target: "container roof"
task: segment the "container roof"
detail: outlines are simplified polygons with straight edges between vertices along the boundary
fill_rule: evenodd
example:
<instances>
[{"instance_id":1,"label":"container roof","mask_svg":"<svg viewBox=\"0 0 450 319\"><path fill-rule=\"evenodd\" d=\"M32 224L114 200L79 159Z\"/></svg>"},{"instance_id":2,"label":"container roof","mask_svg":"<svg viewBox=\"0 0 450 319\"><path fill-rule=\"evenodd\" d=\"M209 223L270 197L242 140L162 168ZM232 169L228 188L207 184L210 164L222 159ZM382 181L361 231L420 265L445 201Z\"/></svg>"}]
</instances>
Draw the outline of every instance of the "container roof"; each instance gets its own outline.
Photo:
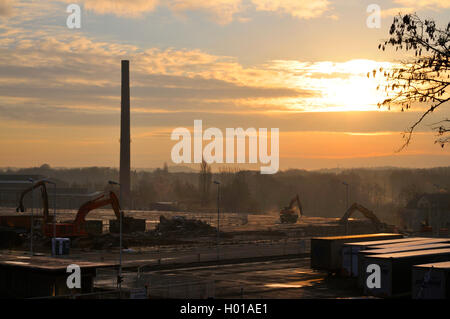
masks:
<instances>
[{"instance_id":1,"label":"container roof","mask_svg":"<svg viewBox=\"0 0 450 319\"><path fill-rule=\"evenodd\" d=\"M426 264L416 265L413 267L418 267L429 268L434 267L432 268L446 269L450 269L450 261L446 261L442 262L430 263Z\"/></svg>"},{"instance_id":2,"label":"container roof","mask_svg":"<svg viewBox=\"0 0 450 319\"><path fill-rule=\"evenodd\" d=\"M315 237L311 239L330 240L339 240L352 239L356 239L360 238L362 239L374 237L381 237L396 236L400 236L400 234L394 233L377 233L373 234L366 234L354 235L340 236L320 237Z\"/></svg>"},{"instance_id":3,"label":"container roof","mask_svg":"<svg viewBox=\"0 0 450 319\"><path fill-rule=\"evenodd\" d=\"M0 268L5 266L9 267L26 268L34 270L50 271L55 272L66 272L67 266L71 264L75 264L79 265L81 269L92 268L117 267L119 263L93 262L78 260L74 260L63 258L58 258L47 256L32 256L20 255L0 254Z\"/></svg>"},{"instance_id":4,"label":"container roof","mask_svg":"<svg viewBox=\"0 0 450 319\"><path fill-rule=\"evenodd\" d=\"M369 249L361 251L361 253L374 254L383 254L399 252L407 251L424 250L432 249L445 248L450 248L450 243L432 243L434 244L420 245L416 245L397 247L393 248L377 249Z\"/></svg>"},{"instance_id":5,"label":"container roof","mask_svg":"<svg viewBox=\"0 0 450 319\"><path fill-rule=\"evenodd\" d=\"M354 246L364 246L368 245L373 246L377 245L390 244L400 243L407 242L423 240L424 240L428 239L424 237L408 237L410 238L405 238L389 239L385 240L369 241L357 242L347 243L343 245Z\"/></svg>"},{"instance_id":6,"label":"container roof","mask_svg":"<svg viewBox=\"0 0 450 319\"><path fill-rule=\"evenodd\" d=\"M408 258L420 256L431 255L446 255L446 254L450 255L450 248L445 248L441 249L435 249L425 250L409 251L401 252L386 254L373 255L367 256L367 258L380 259L389 259Z\"/></svg>"},{"instance_id":7,"label":"container roof","mask_svg":"<svg viewBox=\"0 0 450 319\"><path fill-rule=\"evenodd\" d=\"M373 247L375 249L394 248L398 247L402 247L410 245L422 245L434 243L448 243L450 242L450 238L426 238L428 239L423 239L415 241L397 243L389 244L378 245Z\"/></svg>"}]
</instances>

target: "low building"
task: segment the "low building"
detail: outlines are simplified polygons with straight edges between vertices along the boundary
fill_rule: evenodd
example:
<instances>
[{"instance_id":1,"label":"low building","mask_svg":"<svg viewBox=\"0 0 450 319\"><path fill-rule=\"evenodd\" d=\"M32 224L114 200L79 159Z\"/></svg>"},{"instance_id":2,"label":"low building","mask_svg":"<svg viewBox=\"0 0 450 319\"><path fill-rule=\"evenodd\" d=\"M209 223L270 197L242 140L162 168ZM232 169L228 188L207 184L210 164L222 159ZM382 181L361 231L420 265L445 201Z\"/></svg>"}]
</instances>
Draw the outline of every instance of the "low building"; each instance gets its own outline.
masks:
<instances>
[{"instance_id":1,"label":"low building","mask_svg":"<svg viewBox=\"0 0 450 319\"><path fill-rule=\"evenodd\" d=\"M84 188L73 188L63 181L52 179L51 180L56 183L56 189L50 184L47 185L47 191L49 199L49 205L53 208L55 201L55 192L56 194L56 207L60 209L78 209L82 204L98 195L98 193L89 193L88 189ZM0 207L17 207L20 199L21 193L32 185L31 180L38 181L46 178L41 175L4 174L0 174ZM33 206L31 193L27 194L24 199L24 203L25 207L42 207L40 191L35 191L34 205Z\"/></svg>"},{"instance_id":2,"label":"low building","mask_svg":"<svg viewBox=\"0 0 450 319\"><path fill-rule=\"evenodd\" d=\"M450 193L434 193L432 194L423 194L412 200L408 204L401 212L401 217L403 221L403 227L410 230L419 231L425 226L430 227L433 234L438 235L440 230L450 228Z\"/></svg>"}]
</instances>

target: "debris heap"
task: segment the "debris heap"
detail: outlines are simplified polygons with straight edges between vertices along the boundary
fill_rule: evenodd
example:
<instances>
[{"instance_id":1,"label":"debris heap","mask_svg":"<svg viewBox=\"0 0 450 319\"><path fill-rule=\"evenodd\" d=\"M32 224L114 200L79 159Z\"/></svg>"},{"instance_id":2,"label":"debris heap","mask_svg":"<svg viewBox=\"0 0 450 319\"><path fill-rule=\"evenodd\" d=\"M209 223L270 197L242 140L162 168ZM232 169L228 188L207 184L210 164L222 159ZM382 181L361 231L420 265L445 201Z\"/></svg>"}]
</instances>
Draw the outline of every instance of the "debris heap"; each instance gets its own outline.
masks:
<instances>
[{"instance_id":1,"label":"debris heap","mask_svg":"<svg viewBox=\"0 0 450 319\"><path fill-rule=\"evenodd\" d=\"M165 235L177 234L177 233L185 235L197 235L195 236L204 235L210 235L216 233L216 228L211 226L205 222L200 220L192 219L186 219L185 217L177 216L169 219L161 215L160 218L160 223L156 227L156 231L164 236Z\"/></svg>"}]
</instances>

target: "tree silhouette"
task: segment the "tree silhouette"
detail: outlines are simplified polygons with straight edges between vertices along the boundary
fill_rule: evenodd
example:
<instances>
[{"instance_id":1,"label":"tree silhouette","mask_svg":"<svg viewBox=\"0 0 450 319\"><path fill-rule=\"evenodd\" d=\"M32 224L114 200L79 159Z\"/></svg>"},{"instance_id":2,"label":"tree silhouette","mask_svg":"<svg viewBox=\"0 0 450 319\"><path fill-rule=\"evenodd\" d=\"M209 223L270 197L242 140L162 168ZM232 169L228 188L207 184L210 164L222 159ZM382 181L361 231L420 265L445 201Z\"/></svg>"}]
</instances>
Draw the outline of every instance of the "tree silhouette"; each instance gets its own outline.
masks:
<instances>
[{"instance_id":1,"label":"tree silhouette","mask_svg":"<svg viewBox=\"0 0 450 319\"><path fill-rule=\"evenodd\" d=\"M199 175L199 185L200 199L202 207L206 206L209 201L210 197L210 189L212 181L212 177L211 168L208 164L203 158L202 160L201 167Z\"/></svg>"},{"instance_id":2,"label":"tree silhouette","mask_svg":"<svg viewBox=\"0 0 450 319\"><path fill-rule=\"evenodd\" d=\"M415 57L396 66L389 70L378 69L373 71L373 77L379 71L386 80L384 85L379 86L378 89L384 89L387 95L386 99L377 106L387 106L389 110L393 104L400 105L402 111L409 110L415 103L426 103L426 111L402 134L405 141L400 150L408 146L411 140L414 130L427 116L443 104L449 101L450 97L448 91L450 75L450 22L445 29L438 29L434 20L422 20L415 14L409 14L403 15L399 14L394 19L390 29L390 38L383 43L379 44L378 48L384 51L387 46L391 46L397 50L404 50L413 52ZM437 133L436 143L443 147L449 142L450 120L447 118L437 123L433 124L433 128Z\"/></svg>"}]
</instances>

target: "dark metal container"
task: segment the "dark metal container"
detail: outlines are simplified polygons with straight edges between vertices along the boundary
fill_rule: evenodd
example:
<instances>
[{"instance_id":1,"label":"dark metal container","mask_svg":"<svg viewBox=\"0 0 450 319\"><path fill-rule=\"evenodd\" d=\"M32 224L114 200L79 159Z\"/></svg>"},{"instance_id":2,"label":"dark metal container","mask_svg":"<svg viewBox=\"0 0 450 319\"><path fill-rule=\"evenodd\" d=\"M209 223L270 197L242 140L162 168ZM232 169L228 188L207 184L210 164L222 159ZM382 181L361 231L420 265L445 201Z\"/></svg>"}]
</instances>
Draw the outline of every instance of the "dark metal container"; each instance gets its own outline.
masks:
<instances>
[{"instance_id":1,"label":"dark metal container","mask_svg":"<svg viewBox=\"0 0 450 319\"><path fill-rule=\"evenodd\" d=\"M369 255L365 257L365 263L377 265L381 268L380 275L380 279L381 283L380 287L369 288L367 284L369 273L363 272L364 276L364 293L367 295L371 295L379 297L391 297L409 295L411 294L411 283L412 269L414 265L436 262L446 261L450 260L450 248L439 249L412 251L401 252L389 254L373 255Z\"/></svg>"},{"instance_id":2,"label":"dark metal container","mask_svg":"<svg viewBox=\"0 0 450 319\"><path fill-rule=\"evenodd\" d=\"M418 265L413 266L412 273L412 298L417 299L450 299L450 261L443 262Z\"/></svg>"},{"instance_id":3,"label":"dark metal container","mask_svg":"<svg viewBox=\"0 0 450 319\"><path fill-rule=\"evenodd\" d=\"M434 243L426 245L418 245L413 241L410 246L403 246L391 248L377 249L379 246L366 250L363 250L358 253L358 263L357 268L358 286L363 288L364 278L364 273L367 268L368 263L364 260L366 256L370 256L384 254L388 254L409 251L428 250L433 249L450 248L450 243Z\"/></svg>"},{"instance_id":4,"label":"dark metal container","mask_svg":"<svg viewBox=\"0 0 450 319\"><path fill-rule=\"evenodd\" d=\"M347 243L343 244L342 249L342 267L341 275L348 276L357 277L358 271L358 260L357 255L359 251L365 250L369 248L377 248L381 245L406 243L419 240L424 240L427 238L421 237L410 237L408 238L404 238L394 239L375 241L370 241Z\"/></svg>"},{"instance_id":5,"label":"dark metal container","mask_svg":"<svg viewBox=\"0 0 450 319\"><path fill-rule=\"evenodd\" d=\"M400 238L404 237L400 234L388 233L378 233L374 234L368 234L344 236L321 237L311 238L311 269L327 270L332 272L340 270L342 264L341 257L341 249L343 244L347 243L365 241L373 241Z\"/></svg>"}]
</instances>

